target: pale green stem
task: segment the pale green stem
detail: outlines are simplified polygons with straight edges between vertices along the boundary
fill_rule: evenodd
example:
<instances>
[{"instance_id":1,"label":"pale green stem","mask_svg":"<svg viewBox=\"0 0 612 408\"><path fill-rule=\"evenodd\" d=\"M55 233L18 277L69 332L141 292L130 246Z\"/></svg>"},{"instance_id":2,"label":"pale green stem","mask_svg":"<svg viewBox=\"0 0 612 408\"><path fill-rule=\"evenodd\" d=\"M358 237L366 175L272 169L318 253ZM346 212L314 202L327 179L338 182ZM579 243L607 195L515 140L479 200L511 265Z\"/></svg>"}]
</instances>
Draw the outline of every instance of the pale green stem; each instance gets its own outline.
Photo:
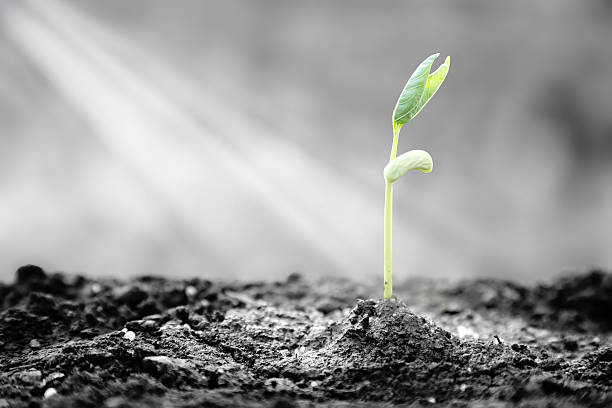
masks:
<instances>
[{"instance_id":1,"label":"pale green stem","mask_svg":"<svg viewBox=\"0 0 612 408\"><path fill-rule=\"evenodd\" d=\"M385 202L384 225L384 299L389 299L392 295L392 198L393 186L391 182L386 182L385 193Z\"/></svg>"},{"instance_id":2,"label":"pale green stem","mask_svg":"<svg viewBox=\"0 0 612 408\"><path fill-rule=\"evenodd\" d=\"M398 143L399 136L400 130L402 125L394 123L393 124L393 132L394 136L393 140L392 149L390 157L390 161L396 158Z\"/></svg>"},{"instance_id":3,"label":"pale green stem","mask_svg":"<svg viewBox=\"0 0 612 408\"><path fill-rule=\"evenodd\" d=\"M393 188L391 182L386 181L385 194L384 227L384 299L389 299L392 295L392 202ZM401 126L393 122L393 131L394 135L390 161L396 158L398 144L399 134Z\"/></svg>"}]
</instances>

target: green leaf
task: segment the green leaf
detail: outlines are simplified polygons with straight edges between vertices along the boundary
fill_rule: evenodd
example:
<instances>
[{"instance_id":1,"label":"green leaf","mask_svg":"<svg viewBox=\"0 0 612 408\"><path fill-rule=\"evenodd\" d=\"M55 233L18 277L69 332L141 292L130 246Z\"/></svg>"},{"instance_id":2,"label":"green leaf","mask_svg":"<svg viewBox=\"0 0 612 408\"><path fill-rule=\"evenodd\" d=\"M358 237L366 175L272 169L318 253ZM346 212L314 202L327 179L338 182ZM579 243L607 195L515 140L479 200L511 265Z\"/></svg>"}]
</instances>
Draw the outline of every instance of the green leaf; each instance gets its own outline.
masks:
<instances>
[{"instance_id":1,"label":"green leaf","mask_svg":"<svg viewBox=\"0 0 612 408\"><path fill-rule=\"evenodd\" d=\"M437 70L433 73L429 75L427 81L424 92L419 103L419 108L413 116L414 118L433 96L437 91L446 77L450 67L450 56L447 56L443 64L439 66Z\"/></svg>"},{"instance_id":2,"label":"green leaf","mask_svg":"<svg viewBox=\"0 0 612 408\"><path fill-rule=\"evenodd\" d=\"M392 183L405 175L409 170L419 170L425 173L430 173L433 168L433 160L428 152L421 150L412 150L397 157L389 162L384 169L384 176L387 182Z\"/></svg>"},{"instance_id":3,"label":"green leaf","mask_svg":"<svg viewBox=\"0 0 612 408\"><path fill-rule=\"evenodd\" d=\"M428 77L433 63L440 53L435 54L430 56L423 61L412 74L405 86L404 89L399 98L394 111L393 118L396 123L401 124L407 123L413 117L413 113L417 111L420 100L424 92Z\"/></svg>"},{"instance_id":4,"label":"green leaf","mask_svg":"<svg viewBox=\"0 0 612 408\"><path fill-rule=\"evenodd\" d=\"M445 61L435 72L430 74L431 68L435 60L440 55L437 53L424 60L414 72L408 81L396 105L393 116L394 122L399 125L403 125L415 117L427 103L440 87L448 72L450 65L450 57L447 57Z\"/></svg>"}]
</instances>

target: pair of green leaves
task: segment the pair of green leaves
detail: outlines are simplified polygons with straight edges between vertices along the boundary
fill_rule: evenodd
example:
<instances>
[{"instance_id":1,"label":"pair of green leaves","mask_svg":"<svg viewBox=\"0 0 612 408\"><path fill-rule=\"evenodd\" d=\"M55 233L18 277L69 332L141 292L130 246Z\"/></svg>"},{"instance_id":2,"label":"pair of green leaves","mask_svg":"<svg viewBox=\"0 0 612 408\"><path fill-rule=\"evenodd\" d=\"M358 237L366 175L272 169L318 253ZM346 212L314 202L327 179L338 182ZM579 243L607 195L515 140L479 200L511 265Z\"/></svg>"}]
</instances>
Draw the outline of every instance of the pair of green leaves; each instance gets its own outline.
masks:
<instances>
[{"instance_id":1,"label":"pair of green leaves","mask_svg":"<svg viewBox=\"0 0 612 408\"><path fill-rule=\"evenodd\" d=\"M436 53L423 61L412 74L399 98L393 113L393 121L395 132L399 132L403 124L407 123L417 115L438 90L446 77L450 66L450 57L447 57L443 64L434 72L430 73L433 63L440 54ZM433 168L433 162L430 154L422 150L413 150L392 159L384 169L384 175L387 183L393 183L411 170L419 170L428 174Z\"/></svg>"},{"instance_id":2,"label":"pair of green leaves","mask_svg":"<svg viewBox=\"0 0 612 408\"><path fill-rule=\"evenodd\" d=\"M422 109L437 91L446 77L450 66L450 57L447 57L445 61L437 70L430 74L431 68L439 53L430 56L423 61L414 72L405 86L403 91L398 100L393 115L393 120L396 125L402 125L413 119Z\"/></svg>"}]
</instances>

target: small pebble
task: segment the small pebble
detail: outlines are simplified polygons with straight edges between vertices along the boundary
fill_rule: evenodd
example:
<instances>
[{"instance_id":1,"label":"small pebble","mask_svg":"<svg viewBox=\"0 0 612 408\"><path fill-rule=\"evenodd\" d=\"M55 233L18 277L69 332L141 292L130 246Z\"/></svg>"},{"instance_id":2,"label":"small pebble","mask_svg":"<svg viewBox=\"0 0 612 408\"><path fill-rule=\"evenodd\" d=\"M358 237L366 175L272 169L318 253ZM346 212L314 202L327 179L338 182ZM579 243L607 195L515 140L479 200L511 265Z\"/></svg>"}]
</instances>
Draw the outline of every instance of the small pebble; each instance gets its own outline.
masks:
<instances>
[{"instance_id":1,"label":"small pebble","mask_svg":"<svg viewBox=\"0 0 612 408\"><path fill-rule=\"evenodd\" d=\"M460 390L461 392L465 392L466 388L467 390L467 385L465 384L461 384L460 386Z\"/></svg>"},{"instance_id":2,"label":"small pebble","mask_svg":"<svg viewBox=\"0 0 612 408\"><path fill-rule=\"evenodd\" d=\"M190 285L185 288L185 292L186 296L191 297L195 297L197 294L197 288L191 285Z\"/></svg>"},{"instance_id":3,"label":"small pebble","mask_svg":"<svg viewBox=\"0 0 612 408\"><path fill-rule=\"evenodd\" d=\"M45 400L46 399L50 398L58 394L56 389L52 387L51 387L46 390L45 391L43 396Z\"/></svg>"},{"instance_id":4,"label":"small pebble","mask_svg":"<svg viewBox=\"0 0 612 408\"><path fill-rule=\"evenodd\" d=\"M436 403L436 399L433 397L429 397L428 399L427 397L427 402L432 403L430 404L434 404Z\"/></svg>"},{"instance_id":5,"label":"small pebble","mask_svg":"<svg viewBox=\"0 0 612 408\"><path fill-rule=\"evenodd\" d=\"M123 328L121 331L123 333L125 333L129 330L127 328Z\"/></svg>"},{"instance_id":6,"label":"small pebble","mask_svg":"<svg viewBox=\"0 0 612 408\"><path fill-rule=\"evenodd\" d=\"M318 385L319 384L315 381L311 381L310 385L312 389L313 388L316 388Z\"/></svg>"},{"instance_id":7,"label":"small pebble","mask_svg":"<svg viewBox=\"0 0 612 408\"><path fill-rule=\"evenodd\" d=\"M91 291L94 295L99 293L102 291L102 287L101 285L97 283L93 283L90 288Z\"/></svg>"},{"instance_id":8,"label":"small pebble","mask_svg":"<svg viewBox=\"0 0 612 408\"><path fill-rule=\"evenodd\" d=\"M36 339L32 339L29 344L30 347L33 348L39 348L41 346L40 342Z\"/></svg>"},{"instance_id":9,"label":"small pebble","mask_svg":"<svg viewBox=\"0 0 612 408\"><path fill-rule=\"evenodd\" d=\"M130 340L128 341L132 341L134 340L136 336L134 332L132 331L126 331L123 337L125 339Z\"/></svg>"}]
</instances>

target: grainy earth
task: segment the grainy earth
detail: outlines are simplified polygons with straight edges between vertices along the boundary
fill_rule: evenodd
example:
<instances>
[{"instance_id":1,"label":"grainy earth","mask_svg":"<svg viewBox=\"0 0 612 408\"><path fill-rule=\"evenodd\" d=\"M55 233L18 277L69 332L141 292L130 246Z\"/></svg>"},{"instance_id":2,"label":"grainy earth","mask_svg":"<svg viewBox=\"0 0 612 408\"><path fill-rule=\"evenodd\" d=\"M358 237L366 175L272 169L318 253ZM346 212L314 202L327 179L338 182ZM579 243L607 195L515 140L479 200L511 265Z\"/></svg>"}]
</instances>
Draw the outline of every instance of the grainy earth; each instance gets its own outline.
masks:
<instances>
[{"instance_id":1,"label":"grainy earth","mask_svg":"<svg viewBox=\"0 0 612 408\"><path fill-rule=\"evenodd\" d=\"M548 286L526 287L498 280L478 280L451 284L417 279L396 289L397 300L362 300L378 291L347 281L312 282L294 274L279 283L228 284L198 279L179 281L145 277L125 282L46 273L41 268L29 265L18 269L14 284L0 286L0 407L261 407L368 407L372 406L445 407L612 407L612 275L596 271L559 280Z\"/></svg>"}]
</instances>

